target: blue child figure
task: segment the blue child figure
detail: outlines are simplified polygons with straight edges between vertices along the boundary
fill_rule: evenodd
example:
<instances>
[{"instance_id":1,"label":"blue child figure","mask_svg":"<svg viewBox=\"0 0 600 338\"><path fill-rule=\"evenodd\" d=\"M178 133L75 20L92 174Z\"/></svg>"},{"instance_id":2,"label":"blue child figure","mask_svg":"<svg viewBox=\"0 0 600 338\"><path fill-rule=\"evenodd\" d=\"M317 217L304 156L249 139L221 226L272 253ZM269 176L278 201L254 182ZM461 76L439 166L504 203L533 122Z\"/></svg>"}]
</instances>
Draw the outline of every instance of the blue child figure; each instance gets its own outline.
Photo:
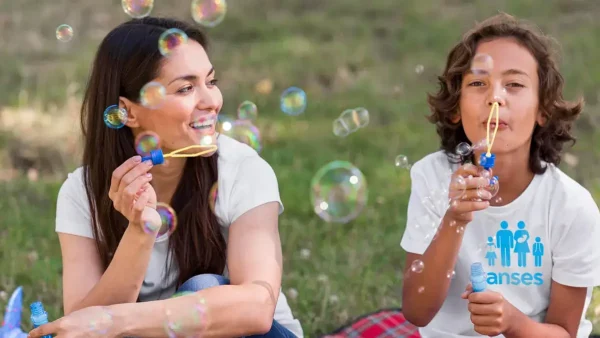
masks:
<instances>
[{"instance_id":1,"label":"blue child figure","mask_svg":"<svg viewBox=\"0 0 600 338\"><path fill-rule=\"evenodd\" d=\"M502 221L500 225L501 229L497 231L496 236L496 247L500 248L501 256L501 265L504 267L510 267L510 258L511 250L514 246L514 239L513 234L511 230L507 230L508 226L508 221Z\"/></svg>"},{"instance_id":2,"label":"blue child figure","mask_svg":"<svg viewBox=\"0 0 600 338\"><path fill-rule=\"evenodd\" d=\"M534 261L535 267L541 267L542 265L542 257L544 253L544 246L541 242L541 238L540 237L536 237L535 239L535 243L533 245L533 251Z\"/></svg>"},{"instance_id":3,"label":"blue child figure","mask_svg":"<svg viewBox=\"0 0 600 338\"><path fill-rule=\"evenodd\" d=\"M496 246L493 242L493 237L489 236L487 240L487 252L485 258L488 259L488 265L490 266L494 266L495 264L495 260L497 257L496 250Z\"/></svg>"},{"instance_id":4,"label":"blue child figure","mask_svg":"<svg viewBox=\"0 0 600 338\"><path fill-rule=\"evenodd\" d=\"M530 252L530 249L528 243L530 236L527 230L524 230L525 226L525 222L519 221L517 225L518 229L514 234L514 237L516 242L514 252L518 254L518 267L526 267L526 254Z\"/></svg>"}]
</instances>

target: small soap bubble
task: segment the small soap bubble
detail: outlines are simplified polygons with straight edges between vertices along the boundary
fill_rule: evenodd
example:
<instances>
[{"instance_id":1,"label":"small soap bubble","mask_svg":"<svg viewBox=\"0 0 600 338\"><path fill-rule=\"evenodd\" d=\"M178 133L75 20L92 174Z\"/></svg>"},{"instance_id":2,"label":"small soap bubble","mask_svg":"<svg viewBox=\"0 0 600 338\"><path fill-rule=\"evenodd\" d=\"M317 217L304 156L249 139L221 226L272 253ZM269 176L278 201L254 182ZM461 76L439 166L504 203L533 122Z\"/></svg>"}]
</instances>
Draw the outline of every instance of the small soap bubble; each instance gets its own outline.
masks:
<instances>
[{"instance_id":1,"label":"small soap bubble","mask_svg":"<svg viewBox=\"0 0 600 338\"><path fill-rule=\"evenodd\" d=\"M311 201L313 209L318 216L326 222L345 223L349 222L354 219L361 213L367 202L367 183L361 171L349 162L341 161L333 161L320 168L312 179L311 184Z\"/></svg>"},{"instance_id":2,"label":"small soap bubble","mask_svg":"<svg viewBox=\"0 0 600 338\"><path fill-rule=\"evenodd\" d=\"M166 89L161 83L152 81L146 84L140 91L140 101L142 105L148 108L152 109L156 109L160 107L163 103L166 97Z\"/></svg>"},{"instance_id":3,"label":"small soap bubble","mask_svg":"<svg viewBox=\"0 0 600 338\"><path fill-rule=\"evenodd\" d=\"M456 227L456 232L459 233L459 234L464 232L465 228L464 226L460 226Z\"/></svg>"},{"instance_id":4,"label":"small soap bubble","mask_svg":"<svg viewBox=\"0 0 600 338\"><path fill-rule=\"evenodd\" d=\"M148 16L151 12L153 8L154 4L154 0L121 0L122 7L124 12L129 16L133 18L142 18Z\"/></svg>"},{"instance_id":5,"label":"small soap bubble","mask_svg":"<svg viewBox=\"0 0 600 338\"><path fill-rule=\"evenodd\" d=\"M472 152L471 146L467 143L466 142L462 142L458 144L456 148L456 154L464 157L469 156Z\"/></svg>"},{"instance_id":6,"label":"small soap bubble","mask_svg":"<svg viewBox=\"0 0 600 338\"><path fill-rule=\"evenodd\" d=\"M252 124L252 122L248 120L236 120L231 123L231 127L228 131L223 130L223 134L233 138L238 141L243 143L253 148L256 152L260 152L262 148L261 140L261 136L260 132L256 126Z\"/></svg>"},{"instance_id":7,"label":"small soap bubble","mask_svg":"<svg viewBox=\"0 0 600 338\"><path fill-rule=\"evenodd\" d=\"M216 136L214 133L210 135L205 135L201 138L199 143L201 146L205 146L216 145Z\"/></svg>"},{"instance_id":8,"label":"small soap bubble","mask_svg":"<svg viewBox=\"0 0 600 338\"><path fill-rule=\"evenodd\" d=\"M421 273L424 269L425 266L423 261L419 260L414 260L410 268L412 272L417 273Z\"/></svg>"},{"instance_id":9,"label":"small soap bubble","mask_svg":"<svg viewBox=\"0 0 600 338\"><path fill-rule=\"evenodd\" d=\"M492 177L492 175L490 171L485 169L481 169L480 171L479 169L479 176L487 179L491 179Z\"/></svg>"},{"instance_id":10,"label":"small soap bubble","mask_svg":"<svg viewBox=\"0 0 600 338\"><path fill-rule=\"evenodd\" d=\"M415 71L418 75L419 74L423 73L424 69L424 66L420 64L415 67Z\"/></svg>"},{"instance_id":11,"label":"small soap bubble","mask_svg":"<svg viewBox=\"0 0 600 338\"><path fill-rule=\"evenodd\" d=\"M452 200L460 199L464 194L465 194L467 185L465 178L459 175L457 176L456 176L451 179L449 195L447 196Z\"/></svg>"},{"instance_id":12,"label":"small soap bubble","mask_svg":"<svg viewBox=\"0 0 600 338\"><path fill-rule=\"evenodd\" d=\"M153 224L152 222L146 221L148 222L144 222L143 227L144 232L148 234L155 234L161 227L161 225L159 224Z\"/></svg>"},{"instance_id":13,"label":"small soap bubble","mask_svg":"<svg viewBox=\"0 0 600 338\"><path fill-rule=\"evenodd\" d=\"M185 32L176 28L172 28L167 30L160 35L158 44L160 53L164 56L168 56L179 46L187 43L188 37Z\"/></svg>"},{"instance_id":14,"label":"small soap bubble","mask_svg":"<svg viewBox=\"0 0 600 338\"><path fill-rule=\"evenodd\" d=\"M409 169L411 168L411 164L410 164L407 156L403 155L397 155L395 159L395 166L402 169Z\"/></svg>"},{"instance_id":15,"label":"small soap bubble","mask_svg":"<svg viewBox=\"0 0 600 338\"><path fill-rule=\"evenodd\" d=\"M101 307L98 313L94 313L92 318L89 323L89 329L93 334L102 336L106 335L113 325L113 317L111 313L106 309Z\"/></svg>"},{"instance_id":16,"label":"small soap bubble","mask_svg":"<svg viewBox=\"0 0 600 338\"><path fill-rule=\"evenodd\" d=\"M281 95L280 102L280 108L286 115L296 116L304 112L306 108L307 104L307 100L306 93L302 89L295 87L290 87L284 91Z\"/></svg>"},{"instance_id":17,"label":"small soap bubble","mask_svg":"<svg viewBox=\"0 0 600 338\"><path fill-rule=\"evenodd\" d=\"M142 156L149 156L152 150L155 150L160 148L159 136L155 133L151 131L146 131L139 133L135 140L135 148L137 153Z\"/></svg>"},{"instance_id":18,"label":"small soap bubble","mask_svg":"<svg viewBox=\"0 0 600 338\"><path fill-rule=\"evenodd\" d=\"M360 128L366 127L369 122L369 112L364 108L360 107L358 108L348 109L342 112L339 118L346 126L349 132L353 132Z\"/></svg>"},{"instance_id":19,"label":"small soap bubble","mask_svg":"<svg viewBox=\"0 0 600 338\"><path fill-rule=\"evenodd\" d=\"M59 41L64 42L70 42L73 37L74 32L72 27L66 24L62 24L57 27L56 32L56 37Z\"/></svg>"},{"instance_id":20,"label":"small soap bubble","mask_svg":"<svg viewBox=\"0 0 600 338\"><path fill-rule=\"evenodd\" d=\"M452 271L448 271L446 275L447 278L449 279L453 279L455 276L455 272L453 269Z\"/></svg>"},{"instance_id":21,"label":"small soap bubble","mask_svg":"<svg viewBox=\"0 0 600 338\"><path fill-rule=\"evenodd\" d=\"M426 287L423 286L419 287L417 291L418 291L419 295L420 294L424 293L425 289L425 288Z\"/></svg>"},{"instance_id":22,"label":"small soap bubble","mask_svg":"<svg viewBox=\"0 0 600 338\"><path fill-rule=\"evenodd\" d=\"M485 74L489 74L493 68L493 60L491 56L486 54L476 54L473 58L471 65L471 73L478 75Z\"/></svg>"},{"instance_id":23,"label":"small soap bubble","mask_svg":"<svg viewBox=\"0 0 600 338\"><path fill-rule=\"evenodd\" d=\"M306 259L310 258L311 254L311 253L310 249L306 248L303 248L300 250L300 254L301 258Z\"/></svg>"},{"instance_id":24,"label":"small soap bubble","mask_svg":"<svg viewBox=\"0 0 600 338\"><path fill-rule=\"evenodd\" d=\"M103 118L105 123L107 127L114 129L118 129L123 127L127 123L128 117L127 111L123 108L121 108L117 105L113 105L106 108L103 114Z\"/></svg>"},{"instance_id":25,"label":"small soap bubble","mask_svg":"<svg viewBox=\"0 0 600 338\"><path fill-rule=\"evenodd\" d=\"M333 134L338 137L346 137L350 132L348 128L344 122L339 118L338 118L333 121Z\"/></svg>"},{"instance_id":26,"label":"small soap bubble","mask_svg":"<svg viewBox=\"0 0 600 338\"><path fill-rule=\"evenodd\" d=\"M471 146L471 150L474 152L487 151L488 144L487 139L484 139L480 140Z\"/></svg>"},{"instance_id":27,"label":"small soap bubble","mask_svg":"<svg viewBox=\"0 0 600 338\"><path fill-rule=\"evenodd\" d=\"M209 192L209 206L214 215L215 212L215 208L218 196L218 182L215 182L211 188Z\"/></svg>"},{"instance_id":28,"label":"small soap bubble","mask_svg":"<svg viewBox=\"0 0 600 338\"><path fill-rule=\"evenodd\" d=\"M239 121L240 120L249 120L251 121L256 120L258 112L257 106L253 102L249 101L246 100L239 105L237 111Z\"/></svg>"},{"instance_id":29,"label":"small soap bubble","mask_svg":"<svg viewBox=\"0 0 600 338\"><path fill-rule=\"evenodd\" d=\"M160 229L157 234L157 238L166 234L170 235L176 230L177 224L177 217L175 212L173 208L165 203L159 202L156 209L160 216L162 225Z\"/></svg>"},{"instance_id":30,"label":"small soap bubble","mask_svg":"<svg viewBox=\"0 0 600 338\"><path fill-rule=\"evenodd\" d=\"M287 291L287 295L290 299L295 300L298 296L298 291L294 288L289 288Z\"/></svg>"},{"instance_id":31,"label":"small soap bubble","mask_svg":"<svg viewBox=\"0 0 600 338\"><path fill-rule=\"evenodd\" d=\"M490 178L490 182L488 186L484 188L487 190L491 193L492 197L492 198L496 196L499 191L499 187L500 188L498 179L496 176L492 176L494 177Z\"/></svg>"},{"instance_id":32,"label":"small soap bubble","mask_svg":"<svg viewBox=\"0 0 600 338\"><path fill-rule=\"evenodd\" d=\"M191 12L193 20L197 23L203 26L208 27L214 27L221 23L225 17L227 10L227 5L225 0L193 0L191 6Z\"/></svg>"},{"instance_id":33,"label":"small soap bubble","mask_svg":"<svg viewBox=\"0 0 600 338\"><path fill-rule=\"evenodd\" d=\"M496 196L492 201L493 204L496 205L501 205L503 201L501 197L500 196Z\"/></svg>"},{"instance_id":34,"label":"small soap bubble","mask_svg":"<svg viewBox=\"0 0 600 338\"><path fill-rule=\"evenodd\" d=\"M219 114L217 120L218 120L216 129L219 133L223 133L224 134L232 129L233 124L235 120L234 118L225 114Z\"/></svg>"}]
</instances>

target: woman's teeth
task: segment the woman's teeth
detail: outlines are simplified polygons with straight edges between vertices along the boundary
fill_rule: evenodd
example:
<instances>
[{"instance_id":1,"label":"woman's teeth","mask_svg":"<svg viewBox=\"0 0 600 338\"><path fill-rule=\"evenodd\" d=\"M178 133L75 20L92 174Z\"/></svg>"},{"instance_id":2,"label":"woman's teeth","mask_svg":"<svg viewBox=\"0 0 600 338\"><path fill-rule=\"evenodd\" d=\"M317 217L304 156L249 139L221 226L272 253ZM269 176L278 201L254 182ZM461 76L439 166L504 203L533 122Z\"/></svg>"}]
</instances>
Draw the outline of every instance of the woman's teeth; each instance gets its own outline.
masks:
<instances>
[{"instance_id":1,"label":"woman's teeth","mask_svg":"<svg viewBox=\"0 0 600 338\"><path fill-rule=\"evenodd\" d=\"M198 130L211 128L213 124L213 120L205 120L207 121L199 122L193 122L189 125L194 129L198 129Z\"/></svg>"}]
</instances>

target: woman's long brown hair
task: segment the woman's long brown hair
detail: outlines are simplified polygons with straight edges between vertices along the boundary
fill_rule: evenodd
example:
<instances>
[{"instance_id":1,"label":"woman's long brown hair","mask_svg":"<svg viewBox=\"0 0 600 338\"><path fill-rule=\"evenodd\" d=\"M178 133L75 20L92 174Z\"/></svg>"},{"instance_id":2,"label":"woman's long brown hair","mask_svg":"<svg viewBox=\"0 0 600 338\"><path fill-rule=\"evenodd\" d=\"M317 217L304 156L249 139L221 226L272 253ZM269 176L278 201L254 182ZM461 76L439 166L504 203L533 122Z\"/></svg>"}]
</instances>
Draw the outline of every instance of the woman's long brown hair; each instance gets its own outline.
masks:
<instances>
[{"instance_id":1,"label":"woman's long brown hair","mask_svg":"<svg viewBox=\"0 0 600 338\"><path fill-rule=\"evenodd\" d=\"M83 101L81 125L85 142L83 157L84 179L93 222L93 232L104 269L108 267L128 225L127 219L116 210L108 196L112 172L125 161L136 154L132 131L126 126L117 130L106 127L103 120L103 111L110 105L118 104L120 95L138 103L140 89L158 75L162 57L158 49L158 41L161 33L170 28L180 29L206 49L207 43L204 33L178 20L146 17L142 19L135 19L122 24L109 33L102 42L96 55ZM178 284L197 274L204 273L222 274L226 263L226 245L216 217L210 210L208 202L209 190L218 177L217 164L218 153L210 157L191 158L187 160L182 177L170 204L178 215L178 228L169 238L169 252L179 270Z\"/></svg>"}]
</instances>

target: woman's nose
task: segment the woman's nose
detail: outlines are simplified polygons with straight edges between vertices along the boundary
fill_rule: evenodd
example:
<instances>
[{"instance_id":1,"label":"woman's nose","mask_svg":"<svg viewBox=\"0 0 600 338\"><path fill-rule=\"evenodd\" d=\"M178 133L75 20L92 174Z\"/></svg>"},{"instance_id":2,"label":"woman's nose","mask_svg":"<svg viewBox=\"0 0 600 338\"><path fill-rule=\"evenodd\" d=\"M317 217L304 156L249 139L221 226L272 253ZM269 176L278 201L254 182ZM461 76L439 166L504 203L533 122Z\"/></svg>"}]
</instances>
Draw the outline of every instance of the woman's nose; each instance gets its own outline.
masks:
<instances>
[{"instance_id":1,"label":"woman's nose","mask_svg":"<svg viewBox=\"0 0 600 338\"><path fill-rule=\"evenodd\" d=\"M218 95L205 88L205 89L198 90L198 97L197 108L201 110L217 110L219 105Z\"/></svg>"}]
</instances>

